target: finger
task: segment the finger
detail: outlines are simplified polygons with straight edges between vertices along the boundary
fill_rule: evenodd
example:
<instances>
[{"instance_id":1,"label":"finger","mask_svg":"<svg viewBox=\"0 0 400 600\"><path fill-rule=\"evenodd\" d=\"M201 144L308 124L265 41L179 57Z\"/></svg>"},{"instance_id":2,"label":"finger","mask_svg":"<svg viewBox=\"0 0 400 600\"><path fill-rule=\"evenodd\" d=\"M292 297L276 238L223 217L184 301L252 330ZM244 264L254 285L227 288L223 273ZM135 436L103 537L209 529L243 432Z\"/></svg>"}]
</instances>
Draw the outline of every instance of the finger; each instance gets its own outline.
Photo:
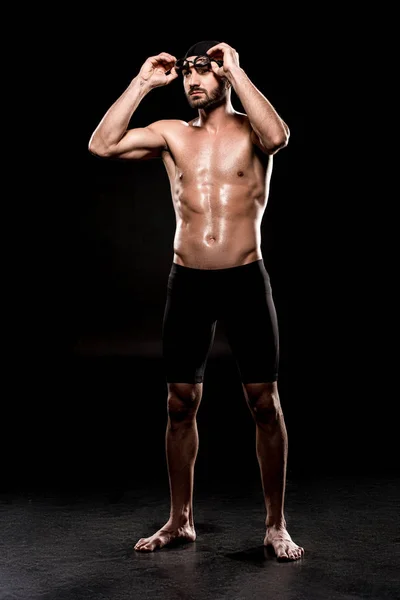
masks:
<instances>
[{"instance_id":1,"label":"finger","mask_svg":"<svg viewBox=\"0 0 400 600\"><path fill-rule=\"evenodd\" d=\"M170 69L174 65L176 61L175 57L167 53L161 53L158 55L156 55L149 58L150 61L154 68L161 66L166 69Z\"/></svg>"},{"instance_id":2,"label":"finger","mask_svg":"<svg viewBox=\"0 0 400 600\"><path fill-rule=\"evenodd\" d=\"M176 58L176 57L168 53L164 52L163 52L156 56L158 60L167 62L171 62L175 63L177 59Z\"/></svg>"},{"instance_id":3,"label":"finger","mask_svg":"<svg viewBox=\"0 0 400 600\"><path fill-rule=\"evenodd\" d=\"M213 72L217 75L219 75L221 67L216 63L215 62L211 62L211 68Z\"/></svg>"},{"instance_id":4,"label":"finger","mask_svg":"<svg viewBox=\"0 0 400 600\"><path fill-rule=\"evenodd\" d=\"M218 54L223 56L224 52L229 46L225 43L222 43L215 45L210 48L207 50L207 54L214 55L214 54Z\"/></svg>"},{"instance_id":5,"label":"finger","mask_svg":"<svg viewBox=\"0 0 400 600\"><path fill-rule=\"evenodd\" d=\"M166 79L168 84L179 76L175 69L176 68L172 68L171 71L167 72L166 75Z\"/></svg>"},{"instance_id":6,"label":"finger","mask_svg":"<svg viewBox=\"0 0 400 600\"><path fill-rule=\"evenodd\" d=\"M210 57L223 60L224 56L224 51L217 48L216 49L211 51L211 49L207 51L207 53Z\"/></svg>"}]
</instances>

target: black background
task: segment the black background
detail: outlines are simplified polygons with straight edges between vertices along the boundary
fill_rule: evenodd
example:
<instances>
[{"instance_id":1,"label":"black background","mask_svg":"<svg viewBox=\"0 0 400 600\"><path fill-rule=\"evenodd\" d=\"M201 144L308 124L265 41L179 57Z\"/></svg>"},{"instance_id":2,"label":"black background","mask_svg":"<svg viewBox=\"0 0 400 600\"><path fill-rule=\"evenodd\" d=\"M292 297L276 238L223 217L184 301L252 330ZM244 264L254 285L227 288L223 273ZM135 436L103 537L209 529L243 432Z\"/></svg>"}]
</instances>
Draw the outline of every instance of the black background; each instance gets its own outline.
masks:
<instances>
[{"instance_id":1,"label":"black background","mask_svg":"<svg viewBox=\"0 0 400 600\"><path fill-rule=\"evenodd\" d=\"M12 408L3 420L3 488L101 486L133 486L138 477L165 477L164 438L166 419L166 389L161 366L161 328L167 279L173 255L174 216L166 172L160 160L131 163L108 161L90 155L87 148L90 135L109 106L124 90L148 56L166 51L181 57L191 44L202 39L220 39L237 49L242 67L291 128L290 145L275 156L270 196L262 227L264 261L270 273L281 333L280 393L289 435L289 475L317 476L321 473L380 473L396 468L394 422L387 414L396 396L385 379L393 355L382 340L385 307L380 289L379 227L371 228L373 193L368 176L373 167L368 139L360 134L369 116L357 80L361 78L360 47L339 17L339 30L331 15L314 15L313 25L306 14L262 19L257 14L216 20L212 7L200 6L194 15L166 7L162 15L156 9L141 17L115 12L83 18L70 14L50 24L51 43L44 48L49 70L29 117L29 161L21 159L13 180L17 189L29 180L30 191L16 206L18 230L10 250L18 265L11 277L9 336L5 409ZM207 368L203 399L198 418L200 439L197 473L209 478L240 473L257 477L253 423L242 396L238 376L222 331L218 330ZM141 126L161 118L193 118L179 80L155 90L144 99L133 117L132 126ZM233 107L241 111L240 101L232 94ZM59 52L50 61L52 46Z\"/></svg>"}]
</instances>

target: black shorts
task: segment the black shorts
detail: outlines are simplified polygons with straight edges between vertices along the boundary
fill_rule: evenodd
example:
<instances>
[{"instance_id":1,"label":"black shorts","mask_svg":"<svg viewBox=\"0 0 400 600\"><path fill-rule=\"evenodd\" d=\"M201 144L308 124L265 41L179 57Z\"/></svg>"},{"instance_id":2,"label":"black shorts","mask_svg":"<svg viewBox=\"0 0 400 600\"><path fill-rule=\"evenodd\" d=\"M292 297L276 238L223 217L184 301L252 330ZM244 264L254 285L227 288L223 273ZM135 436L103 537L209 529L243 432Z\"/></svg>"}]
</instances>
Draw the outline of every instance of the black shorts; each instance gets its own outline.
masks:
<instances>
[{"instance_id":1,"label":"black shorts","mask_svg":"<svg viewBox=\"0 0 400 600\"><path fill-rule=\"evenodd\" d=\"M217 320L221 324L237 364L242 383L272 382L278 379L279 353L279 340L277 319L269 277L262 258L247 264L235 267L219 269L202 269L186 267L173 262L168 280L167 294L162 331L162 344L165 373L167 382L202 383L208 356L213 344Z\"/></svg>"}]
</instances>

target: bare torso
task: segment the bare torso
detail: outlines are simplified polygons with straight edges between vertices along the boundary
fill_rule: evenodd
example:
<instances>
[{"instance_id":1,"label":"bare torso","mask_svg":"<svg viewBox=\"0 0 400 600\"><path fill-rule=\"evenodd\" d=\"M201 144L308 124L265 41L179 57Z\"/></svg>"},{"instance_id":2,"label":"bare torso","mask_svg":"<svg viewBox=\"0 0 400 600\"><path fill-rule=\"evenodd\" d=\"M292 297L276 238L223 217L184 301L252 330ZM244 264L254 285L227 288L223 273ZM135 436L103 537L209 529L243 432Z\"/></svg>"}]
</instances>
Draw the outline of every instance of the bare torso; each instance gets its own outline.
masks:
<instances>
[{"instance_id":1,"label":"bare torso","mask_svg":"<svg viewBox=\"0 0 400 600\"><path fill-rule=\"evenodd\" d=\"M196 120L189 123L174 121L167 122L164 133L169 150L163 152L162 157L169 177L172 199L176 217L176 226L173 261L184 266L206 269L226 268L245 264L261 258L261 223L268 199L269 185L272 169L272 157L263 153L251 140L251 129L245 116L238 112L229 118L226 125L216 133L211 133L204 128L195 125Z\"/></svg>"}]
</instances>

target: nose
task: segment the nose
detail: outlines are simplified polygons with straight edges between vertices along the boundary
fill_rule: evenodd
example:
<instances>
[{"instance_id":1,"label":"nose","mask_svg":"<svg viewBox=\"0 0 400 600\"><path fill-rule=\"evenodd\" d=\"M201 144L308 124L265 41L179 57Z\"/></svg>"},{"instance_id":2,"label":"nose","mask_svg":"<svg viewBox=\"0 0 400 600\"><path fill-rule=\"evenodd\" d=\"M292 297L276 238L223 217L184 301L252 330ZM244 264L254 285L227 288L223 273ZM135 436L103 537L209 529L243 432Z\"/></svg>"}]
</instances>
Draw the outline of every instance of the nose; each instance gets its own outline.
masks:
<instances>
[{"instance_id":1,"label":"nose","mask_svg":"<svg viewBox=\"0 0 400 600\"><path fill-rule=\"evenodd\" d=\"M200 77L196 70L194 69L192 69L189 78L189 82L190 88L194 87L198 87L200 83Z\"/></svg>"}]
</instances>

